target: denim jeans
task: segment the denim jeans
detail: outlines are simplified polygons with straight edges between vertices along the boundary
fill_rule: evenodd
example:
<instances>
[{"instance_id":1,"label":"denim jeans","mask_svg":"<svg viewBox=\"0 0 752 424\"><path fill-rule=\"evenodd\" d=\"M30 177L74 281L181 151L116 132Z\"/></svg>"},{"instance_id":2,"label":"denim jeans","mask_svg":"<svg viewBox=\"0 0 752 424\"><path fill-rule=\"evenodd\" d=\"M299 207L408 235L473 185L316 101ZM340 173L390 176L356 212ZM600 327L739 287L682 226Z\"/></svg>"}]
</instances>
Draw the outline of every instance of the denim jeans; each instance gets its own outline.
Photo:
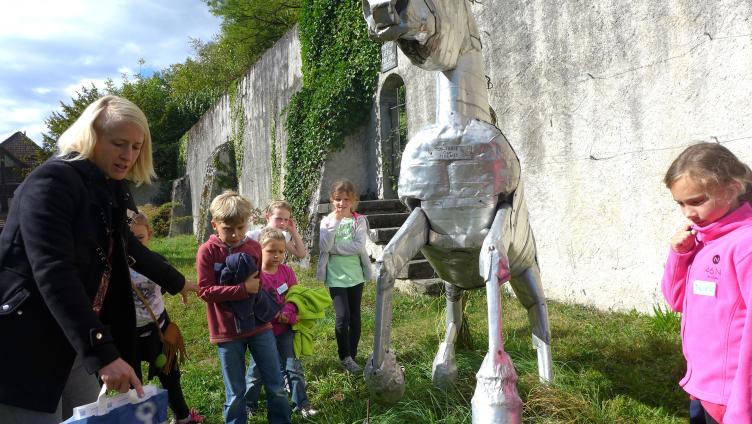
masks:
<instances>
[{"instance_id":1,"label":"denim jeans","mask_svg":"<svg viewBox=\"0 0 752 424\"><path fill-rule=\"evenodd\" d=\"M246 424L247 420L246 401L252 375L252 367L245 368L245 354L246 348L250 351L254 362L258 364L261 378L267 392L267 419L269 424L289 424L291 419L291 411L282 382L278 355L274 336L270 328L248 338L218 344L218 350L225 387L226 401L224 407L224 417L226 423L239 424Z\"/></svg>"},{"instance_id":2,"label":"denim jeans","mask_svg":"<svg viewBox=\"0 0 752 424\"><path fill-rule=\"evenodd\" d=\"M280 363L284 365L282 369L282 374L286 376L290 389L293 407L298 409L310 406L306 393L306 385L302 366L294 354L293 344L294 334L292 331L288 331L276 336L276 343L279 354ZM260 382L258 366L252 361L250 365L252 378L248 389L247 404L250 409L257 409L260 392Z\"/></svg>"}]
</instances>

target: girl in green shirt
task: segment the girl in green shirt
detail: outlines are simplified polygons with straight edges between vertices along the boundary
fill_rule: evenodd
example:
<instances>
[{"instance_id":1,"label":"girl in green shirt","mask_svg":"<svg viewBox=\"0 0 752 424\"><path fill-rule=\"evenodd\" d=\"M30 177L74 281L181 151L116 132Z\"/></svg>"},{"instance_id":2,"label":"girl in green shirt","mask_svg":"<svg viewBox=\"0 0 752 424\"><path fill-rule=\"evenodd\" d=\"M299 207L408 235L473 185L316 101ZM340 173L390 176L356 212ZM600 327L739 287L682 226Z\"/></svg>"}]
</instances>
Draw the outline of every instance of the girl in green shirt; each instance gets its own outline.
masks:
<instances>
[{"instance_id":1,"label":"girl in green shirt","mask_svg":"<svg viewBox=\"0 0 752 424\"><path fill-rule=\"evenodd\" d=\"M322 220L320 228L320 257L317 270L317 278L325 283L329 289L336 314L335 332L339 358L346 371L356 375L362 373L362 369L355 360L361 332L361 318L360 307L364 282L372 278L370 260L365 248L368 229L366 218L354 212L358 199L354 184L348 180L340 180L333 184L330 191L330 202L335 209Z\"/></svg>"}]
</instances>

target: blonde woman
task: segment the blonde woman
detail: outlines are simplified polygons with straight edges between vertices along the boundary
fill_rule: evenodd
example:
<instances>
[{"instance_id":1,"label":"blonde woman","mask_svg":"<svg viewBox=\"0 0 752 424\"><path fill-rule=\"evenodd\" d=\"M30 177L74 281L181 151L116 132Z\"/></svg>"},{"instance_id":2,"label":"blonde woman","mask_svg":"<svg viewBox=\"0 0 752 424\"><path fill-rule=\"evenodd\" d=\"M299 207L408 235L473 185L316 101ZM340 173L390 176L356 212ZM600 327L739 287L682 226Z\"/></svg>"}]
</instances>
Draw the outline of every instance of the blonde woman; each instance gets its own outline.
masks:
<instances>
[{"instance_id":1,"label":"blonde woman","mask_svg":"<svg viewBox=\"0 0 752 424\"><path fill-rule=\"evenodd\" d=\"M126 178L137 184L150 182L155 175L152 164L151 139L147 121L142 111L128 100L114 96L107 96L94 101L58 140L59 154L35 169L15 192L4 229L0 235L0 333L5 341L0 346L0 422L58 423L70 415L73 407L95 401L99 387L95 375L110 389L125 392L133 386L141 396L143 392L135 372L135 314L130 285L129 260L134 269L152 279L163 283L166 290L173 294L197 289L195 284L187 283L180 273L137 241L128 227L126 212L136 209L126 183Z\"/></svg>"}]
</instances>

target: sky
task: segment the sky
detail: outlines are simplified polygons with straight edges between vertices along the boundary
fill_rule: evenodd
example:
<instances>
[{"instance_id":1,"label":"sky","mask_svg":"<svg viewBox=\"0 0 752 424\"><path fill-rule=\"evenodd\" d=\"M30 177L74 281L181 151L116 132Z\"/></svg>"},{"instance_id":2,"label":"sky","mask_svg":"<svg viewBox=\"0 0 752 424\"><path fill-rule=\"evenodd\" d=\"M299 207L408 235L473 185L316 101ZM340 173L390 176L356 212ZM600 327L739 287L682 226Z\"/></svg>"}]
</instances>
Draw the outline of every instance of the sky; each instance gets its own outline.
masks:
<instances>
[{"instance_id":1,"label":"sky","mask_svg":"<svg viewBox=\"0 0 752 424\"><path fill-rule=\"evenodd\" d=\"M44 121L52 112L60 110L60 101L70 104L77 90L92 83L101 88L109 77L118 85L124 73L132 76L140 71L147 76L172 64L184 62L192 53L189 39L211 40L219 31L221 20L211 14L203 0L12 0L3 3L0 19L0 142L17 131L25 131L28 137L41 145L42 133L47 132ZM139 58L145 61L144 66L139 66Z\"/></svg>"}]
</instances>

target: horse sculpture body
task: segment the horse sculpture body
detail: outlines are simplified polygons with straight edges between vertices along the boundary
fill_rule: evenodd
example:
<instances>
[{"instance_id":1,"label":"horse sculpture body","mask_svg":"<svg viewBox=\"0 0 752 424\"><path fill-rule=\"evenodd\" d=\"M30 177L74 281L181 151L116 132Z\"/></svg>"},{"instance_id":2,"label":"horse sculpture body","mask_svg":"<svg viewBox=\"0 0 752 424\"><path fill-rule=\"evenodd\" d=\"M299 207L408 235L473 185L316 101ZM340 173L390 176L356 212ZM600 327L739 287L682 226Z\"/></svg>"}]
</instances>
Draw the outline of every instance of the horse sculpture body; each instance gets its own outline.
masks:
<instances>
[{"instance_id":1,"label":"horse sculpture body","mask_svg":"<svg viewBox=\"0 0 752 424\"><path fill-rule=\"evenodd\" d=\"M477 384L472 401L473 423L519 423L521 415L521 403L516 387L517 378L512 362L503 348L500 285L509 280L519 301L526 307L532 330L533 345L537 349L539 376L542 381L551 381L552 371L548 315L536 258L536 251L522 189L519 160L506 138L491 122L486 78L484 74L480 39L466 0L361 0L371 37L382 42L395 40L414 65L437 72L437 105L436 122L424 128L410 139L402 158L398 189L399 198L412 210L409 217L386 247L377 264L377 295L374 352L366 365L365 376L370 393L376 400L387 403L398 401L404 393L404 374L390 346L392 299L395 275L421 250L440 278L445 281L447 304L446 333L434 361L432 375L435 386L446 387L456 379L455 343L462 318L461 293L467 289L486 288L488 307L488 352L477 374Z\"/></svg>"}]
</instances>

